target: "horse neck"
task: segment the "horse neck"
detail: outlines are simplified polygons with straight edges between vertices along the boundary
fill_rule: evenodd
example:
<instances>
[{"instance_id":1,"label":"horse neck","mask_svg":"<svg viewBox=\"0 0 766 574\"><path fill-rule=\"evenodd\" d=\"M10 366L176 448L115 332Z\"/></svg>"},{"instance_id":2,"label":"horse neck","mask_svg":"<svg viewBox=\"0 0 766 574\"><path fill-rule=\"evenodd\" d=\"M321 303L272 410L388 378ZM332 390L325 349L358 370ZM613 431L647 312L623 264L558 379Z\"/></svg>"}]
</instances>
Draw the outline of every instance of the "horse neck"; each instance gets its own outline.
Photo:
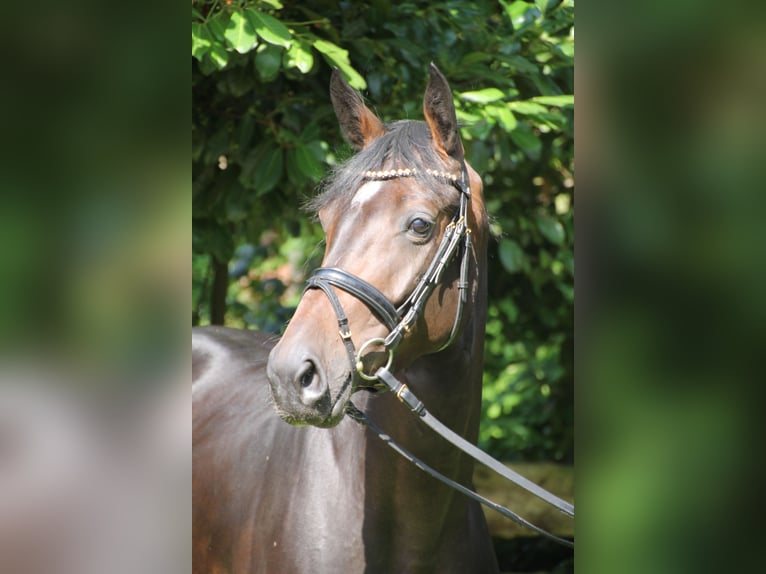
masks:
<instances>
[{"instance_id":1,"label":"horse neck","mask_svg":"<svg viewBox=\"0 0 766 574\"><path fill-rule=\"evenodd\" d=\"M427 551L436 547L447 531L464 526L467 498L448 487L441 485L387 446L369 431L366 438L365 470L366 528L376 531L374 524L385 524L392 533L390 555L401 555L401 546ZM467 439L475 442L478 434L481 405L482 364L486 310L486 277L482 250L478 259L474 256L473 296L464 315L462 330L452 345L440 353L421 357L409 367L396 373L397 378L409 385L431 413ZM443 474L463 484L471 484L473 465L472 460L426 428L410 410L389 393L379 397L365 397L364 411L396 442ZM378 540L377 545L385 552L387 545Z\"/></svg>"}]
</instances>

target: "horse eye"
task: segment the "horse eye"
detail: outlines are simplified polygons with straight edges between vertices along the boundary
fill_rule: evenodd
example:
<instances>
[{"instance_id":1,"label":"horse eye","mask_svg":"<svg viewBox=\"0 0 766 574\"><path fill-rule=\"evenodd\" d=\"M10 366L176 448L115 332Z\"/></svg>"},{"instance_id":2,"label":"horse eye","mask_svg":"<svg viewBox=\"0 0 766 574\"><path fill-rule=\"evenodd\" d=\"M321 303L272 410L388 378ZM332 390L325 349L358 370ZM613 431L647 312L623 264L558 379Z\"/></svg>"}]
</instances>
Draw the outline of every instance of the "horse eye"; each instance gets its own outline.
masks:
<instances>
[{"instance_id":1,"label":"horse eye","mask_svg":"<svg viewBox=\"0 0 766 574\"><path fill-rule=\"evenodd\" d=\"M426 236L430 232L432 227L432 223L422 218L415 218L410 222L409 226L409 230L415 234L421 236Z\"/></svg>"}]
</instances>

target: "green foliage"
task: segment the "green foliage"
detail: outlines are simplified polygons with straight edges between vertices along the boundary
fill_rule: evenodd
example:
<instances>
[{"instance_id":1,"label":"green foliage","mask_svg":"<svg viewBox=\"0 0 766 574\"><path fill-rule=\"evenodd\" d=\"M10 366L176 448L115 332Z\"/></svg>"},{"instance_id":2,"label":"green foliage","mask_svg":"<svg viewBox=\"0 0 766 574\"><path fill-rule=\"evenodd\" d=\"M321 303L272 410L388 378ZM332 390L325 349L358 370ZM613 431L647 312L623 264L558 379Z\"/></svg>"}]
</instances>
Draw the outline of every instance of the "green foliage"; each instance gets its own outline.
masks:
<instances>
[{"instance_id":1,"label":"green foliage","mask_svg":"<svg viewBox=\"0 0 766 574\"><path fill-rule=\"evenodd\" d=\"M350 154L338 130L327 91L332 67L338 67L352 85L362 91L383 121L420 117L428 63L434 60L452 84L468 160L483 177L494 236L489 253L490 300L485 359L484 419L480 439L484 447L506 458L571 460L573 453L572 420L573 350L573 2L556 0L480 2L452 1L391 3L382 1L297 3L244 0L193 0L192 9L193 118L193 251L196 317L203 324L209 315L210 258L230 262L226 322L279 333L297 302L305 275L322 259L321 230L300 208L329 169Z\"/></svg>"}]
</instances>

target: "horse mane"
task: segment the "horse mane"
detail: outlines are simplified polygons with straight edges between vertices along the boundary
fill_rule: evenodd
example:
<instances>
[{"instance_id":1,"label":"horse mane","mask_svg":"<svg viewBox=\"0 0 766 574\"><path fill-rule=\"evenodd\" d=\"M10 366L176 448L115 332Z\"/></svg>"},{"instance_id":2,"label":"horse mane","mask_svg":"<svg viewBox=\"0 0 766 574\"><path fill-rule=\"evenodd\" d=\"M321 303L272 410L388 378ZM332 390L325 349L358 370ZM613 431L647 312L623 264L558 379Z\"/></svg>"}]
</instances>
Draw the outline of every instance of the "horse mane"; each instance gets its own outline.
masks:
<instances>
[{"instance_id":1,"label":"horse mane","mask_svg":"<svg viewBox=\"0 0 766 574\"><path fill-rule=\"evenodd\" d=\"M319 193L307 202L306 209L315 213L328 205L341 201L350 201L356 191L367 179L365 175L366 171L377 171L393 169L414 169L417 173L412 177L435 192L443 207L450 206L457 202L458 197L453 186L445 184L444 180L431 175L428 170L446 171L455 173L460 169L456 162L448 163L447 159L436 150L428 125L424 121L401 120L386 124L386 133L373 141L365 148L334 169L319 186Z\"/></svg>"}]
</instances>

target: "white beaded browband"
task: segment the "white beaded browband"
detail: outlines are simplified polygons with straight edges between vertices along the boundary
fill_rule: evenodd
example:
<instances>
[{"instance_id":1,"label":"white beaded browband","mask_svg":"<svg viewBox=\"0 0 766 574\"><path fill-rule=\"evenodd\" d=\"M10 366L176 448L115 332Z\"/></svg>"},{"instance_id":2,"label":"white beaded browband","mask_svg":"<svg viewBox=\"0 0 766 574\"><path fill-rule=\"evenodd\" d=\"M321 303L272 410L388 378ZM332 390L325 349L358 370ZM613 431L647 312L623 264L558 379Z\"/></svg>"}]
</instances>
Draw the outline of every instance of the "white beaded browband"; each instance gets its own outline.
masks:
<instances>
[{"instance_id":1,"label":"white beaded browband","mask_svg":"<svg viewBox=\"0 0 766 574\"><path fill-rule=\"evenodd\" d=\"M380 171L369 170L363 173L365 179L376 181L404 177L411 177L417 175L417 170L413 168L407 168L403 169L396 169ZM430 169L426 169L425 172L434 177L456 183L460 175L447 172Z\"/></svg>"}]
</instances>

